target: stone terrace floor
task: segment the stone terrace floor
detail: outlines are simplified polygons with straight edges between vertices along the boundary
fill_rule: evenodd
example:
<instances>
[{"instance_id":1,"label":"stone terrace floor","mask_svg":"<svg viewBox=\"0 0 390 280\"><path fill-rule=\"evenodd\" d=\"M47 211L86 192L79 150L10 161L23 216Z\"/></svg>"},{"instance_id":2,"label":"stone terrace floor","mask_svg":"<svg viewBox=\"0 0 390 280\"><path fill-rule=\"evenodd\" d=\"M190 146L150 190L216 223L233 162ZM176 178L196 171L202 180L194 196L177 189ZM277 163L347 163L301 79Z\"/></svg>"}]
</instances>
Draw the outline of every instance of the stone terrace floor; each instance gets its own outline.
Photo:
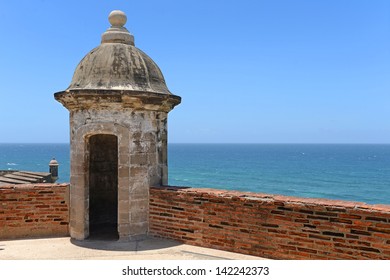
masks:
<instances>
[{"instance_id":1,"label":"stone terrace floor","mask_svg":"<svg viewBox=\"0 0 390 280\"><path fill-rule=\"evenodd\" d=\"M0 260L51 260L55 259L60 260L158 260L259 260L263 258L211 249L181 244L175 241L157 238L150 238L140 241L125 242L93 240L79 241L72 240L68 237L63 238L33 239L0 241Z\"/></svg>"}]
</instances>

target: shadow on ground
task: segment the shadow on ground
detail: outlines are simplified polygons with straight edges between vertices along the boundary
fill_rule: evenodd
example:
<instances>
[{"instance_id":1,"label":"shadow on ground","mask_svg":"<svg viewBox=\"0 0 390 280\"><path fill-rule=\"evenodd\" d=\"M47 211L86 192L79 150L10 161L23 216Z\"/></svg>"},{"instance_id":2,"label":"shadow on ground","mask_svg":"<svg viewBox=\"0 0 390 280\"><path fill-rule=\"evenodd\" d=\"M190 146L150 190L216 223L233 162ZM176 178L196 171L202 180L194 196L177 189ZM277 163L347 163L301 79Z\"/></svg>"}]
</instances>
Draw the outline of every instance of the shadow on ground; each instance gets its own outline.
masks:
<instances>
[{"instance_id":1,"label":"shadow on ground","mask_svg":"<svg viewBox=\"0 0 390 280\"><path fill-rule=\"evenodd\" d=\"M118 241L114 240L94 239L79 240L71 239L71 243L74 245L85 248L97 250L116 251L121 251L138 252L154 250L165 249L175 247L181 245L181 243L176 241L170 240L151 237L146 237L145 239L136 241Z\"/></svg>"}]
</instances>

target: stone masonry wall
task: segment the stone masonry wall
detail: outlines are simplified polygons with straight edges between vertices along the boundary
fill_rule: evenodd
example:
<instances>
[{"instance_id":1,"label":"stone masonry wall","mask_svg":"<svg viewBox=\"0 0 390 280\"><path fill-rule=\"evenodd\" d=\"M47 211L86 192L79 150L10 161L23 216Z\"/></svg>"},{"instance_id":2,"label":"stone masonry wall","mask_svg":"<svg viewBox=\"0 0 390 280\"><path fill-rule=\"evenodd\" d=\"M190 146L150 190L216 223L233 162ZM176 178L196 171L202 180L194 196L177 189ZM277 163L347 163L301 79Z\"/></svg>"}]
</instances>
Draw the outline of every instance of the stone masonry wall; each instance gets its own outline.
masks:
<instances>
[{"instance_id":1,"label":"stone masonry wall","mask_svg":"<svg viewBox=\"0 0 390 280\"><path fill-rule=\"evenodd\" d=\"M68 236L69 204L69 184L23 184L21 185L0 186L0 239L11 239L31 237L41 237Z\"/></svg>"},{"instance_id":2,"label":"stone masonry wall","mask_svg":"<svg viewBox=\"0 0 390 280\"><path fill-rule=\"evenodd\" d=\"M105 104L101 97L90 101L91 108L70 112L71 142L71 174L70 181L71 187L70 234L74 239L83 240L89 236L89 211L94 210L90 206L90 190L90 176L89 159L91 155L90 146L91 137L103 134L116 136L118 143L118 231L120 240L130 240L147 234L149 227L148 218L149 186L162 185L167 184L167 113L144 110L130 110L130 108L122 109L120 103Z\"/></svg>"},{"instance_id":3,"label":"stone masonry wall","mask_svg":"<svg viewBox=\"0 0 390 280\"><path fill-rule=\"evenodd\" d=\"M157 236L178 240L188 244L224 250L276 259L390 259L390 205L382 205L374 206L361 203L355 203L343 201L310 199L207 189L180 188L170 187L153 187L150 191L150 234Z\"/></svg>"}]
</instances>

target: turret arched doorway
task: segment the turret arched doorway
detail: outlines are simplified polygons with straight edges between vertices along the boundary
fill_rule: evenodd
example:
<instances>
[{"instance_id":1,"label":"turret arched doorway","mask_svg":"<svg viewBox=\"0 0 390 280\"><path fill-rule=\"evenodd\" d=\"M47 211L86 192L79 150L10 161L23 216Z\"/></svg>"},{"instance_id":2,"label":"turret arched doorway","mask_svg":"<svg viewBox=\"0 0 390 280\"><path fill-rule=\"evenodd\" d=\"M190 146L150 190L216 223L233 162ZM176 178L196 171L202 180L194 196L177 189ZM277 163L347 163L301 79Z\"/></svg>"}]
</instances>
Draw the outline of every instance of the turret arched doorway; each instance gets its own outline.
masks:
<instances>
[{"instance_id":1,"label":"turret arched doorway","mask_svg":"<svg viewBox=\"0 0 390 280\"><path fill-rule=\"evenodd\" d=\"M97 134L89 137L88 140L89 172L88 176L89 186L89 237L92 239L118 239L118 140L117 136L108 134Z\"/></svg>"}]
</instances>

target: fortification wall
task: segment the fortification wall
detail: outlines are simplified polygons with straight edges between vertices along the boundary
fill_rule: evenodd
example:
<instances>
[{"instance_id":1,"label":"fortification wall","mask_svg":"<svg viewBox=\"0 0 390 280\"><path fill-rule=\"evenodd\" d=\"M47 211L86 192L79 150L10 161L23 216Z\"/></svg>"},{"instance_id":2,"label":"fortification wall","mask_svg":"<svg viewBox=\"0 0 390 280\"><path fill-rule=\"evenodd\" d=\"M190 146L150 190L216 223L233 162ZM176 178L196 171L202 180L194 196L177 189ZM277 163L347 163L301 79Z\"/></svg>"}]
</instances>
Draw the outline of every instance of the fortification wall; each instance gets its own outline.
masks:
<instances>
[{"instance_id":1,"label":"fortification wall","mask_svg":"<svg viewBox=\"0 0 390 280\"><path fill-rule=\"evenodd\" d=\"M24 185L0 186L0 239L12 239L30 237L41 237L64 236L68 236L69 206L69 184L22 184Z\"/></svg>"},{"instance_id":2,"label":"fortification wall","mask_svg":"<svg viewBox=\"0 0 390 280\"><path fill-rule=\"evenodd\" d=\"M365 204L342 201L310 199L216 190L210 189L187 189L171 187L159 188L150 189L150 234L157 236L178 240L188 244L277 259L390 259L390 205L374 206Z\"/></svg>"},{"instance_id":3,"label":"fortification wall","mask_svg":"<svg viewBox=\"0 0 390 280\"><path fill-rule=\"evenodd\" d=\"M149 214L151 235L178 240L188 244L277 259L390 259L390 205L368 205L363 203L329 200L309 199L209 189L166 187L151 187L150 192L150 205ZM33 237L68 236L69 210L69 184L33 184L0 187L0 239L9 239Z\"/></svg>"}]
</instances>

